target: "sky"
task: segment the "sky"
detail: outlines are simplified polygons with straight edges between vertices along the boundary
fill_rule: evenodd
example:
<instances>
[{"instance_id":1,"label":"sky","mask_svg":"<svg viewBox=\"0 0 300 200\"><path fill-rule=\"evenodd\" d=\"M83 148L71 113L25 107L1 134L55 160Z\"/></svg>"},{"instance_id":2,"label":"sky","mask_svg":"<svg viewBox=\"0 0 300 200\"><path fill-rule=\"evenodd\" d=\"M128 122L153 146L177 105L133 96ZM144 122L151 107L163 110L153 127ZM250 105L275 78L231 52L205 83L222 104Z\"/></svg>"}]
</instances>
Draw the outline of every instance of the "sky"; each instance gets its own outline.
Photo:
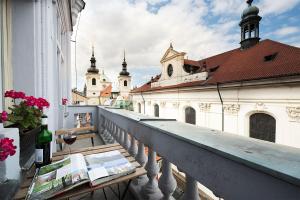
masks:
<instances>
[{"instance_id":1,"label":"sky","mask_svg":"<svg viewBox=\"0 0 300 200\"><path fill-rule=\"evenodd\" d=\"M73 32L72 39L75 39L77 27L76 49L77 88L83 90L85 72L89 66L93 45L95 50L96 64L97 68L103 68L107 76L113 83L117 83L117 78L122 66L124 49L126 53L127 68L132 78L132 87L140 86L161 72L160 60L172 41L174 49L178 51L187 53L186 58L194 60L198 60L224 52L239 47L240 37L240 30L239 23L243 9L247 7L246 0L130 0L85 0L86 6L80 15ZM270 39L295 46L300 47L300 0L254 0L253 4L259 7L262 18L260 25L260 38L265 39ZM75 43L72 43L72 86L76 88L75 63Z\"/></svg>"}]
</instances>

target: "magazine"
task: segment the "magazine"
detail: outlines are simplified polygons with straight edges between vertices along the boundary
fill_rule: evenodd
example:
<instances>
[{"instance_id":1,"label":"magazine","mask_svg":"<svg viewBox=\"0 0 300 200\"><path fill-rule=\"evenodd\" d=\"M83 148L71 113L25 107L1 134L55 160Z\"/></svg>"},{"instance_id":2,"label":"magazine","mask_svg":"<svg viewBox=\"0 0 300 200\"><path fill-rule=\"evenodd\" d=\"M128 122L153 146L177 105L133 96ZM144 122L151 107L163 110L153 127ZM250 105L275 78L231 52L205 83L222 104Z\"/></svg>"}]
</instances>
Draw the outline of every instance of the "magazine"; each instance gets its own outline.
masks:
<instances>
[{"instance_id":1,"label":"magazine","mask_svg":"<svg viewBox=\"0 0 300 200\"><path fill-rule=\"evenodd\" d=\"M89 183L91 187L131 173L135 172L135 167L117 150L111 151L102 153L83 156L82 154L73 154L61 160L48 165L44 166L37 170L27 195L27 199L47 199L72 189L83 184Z\"/></svg>"}]
</instances>

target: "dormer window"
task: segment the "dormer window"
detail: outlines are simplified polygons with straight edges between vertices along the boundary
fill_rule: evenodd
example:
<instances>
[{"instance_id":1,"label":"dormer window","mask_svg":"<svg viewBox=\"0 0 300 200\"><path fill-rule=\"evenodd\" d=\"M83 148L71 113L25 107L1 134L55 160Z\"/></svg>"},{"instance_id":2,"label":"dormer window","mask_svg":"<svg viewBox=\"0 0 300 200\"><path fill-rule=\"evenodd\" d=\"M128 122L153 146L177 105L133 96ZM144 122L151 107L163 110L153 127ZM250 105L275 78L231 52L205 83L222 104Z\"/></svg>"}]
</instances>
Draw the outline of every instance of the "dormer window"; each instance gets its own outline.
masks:
<instances>
[{"instance_id":1,"label":"dormer window","mask_svg":"<svg viewBox=\"0 0 300 200\"><path fill-rule=\"evenodd\" d=\"M264 57L264 61L267 62L273 61L277 56L278 53L277 52L272 54L271 54Z\"/></svg>"}]
</instances>

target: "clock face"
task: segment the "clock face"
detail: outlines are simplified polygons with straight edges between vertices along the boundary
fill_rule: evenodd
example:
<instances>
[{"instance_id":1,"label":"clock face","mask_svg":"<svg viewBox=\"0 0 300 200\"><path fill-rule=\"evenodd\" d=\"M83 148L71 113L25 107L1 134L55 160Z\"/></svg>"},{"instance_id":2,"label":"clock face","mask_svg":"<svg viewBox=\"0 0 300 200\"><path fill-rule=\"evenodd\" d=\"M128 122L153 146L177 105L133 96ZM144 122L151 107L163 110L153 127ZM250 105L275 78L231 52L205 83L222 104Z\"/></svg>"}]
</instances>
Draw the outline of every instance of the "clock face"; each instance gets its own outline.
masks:
<instances>
[{"instance_id":1,"label":"clock face","mask_svg":"<svg viewBox=\"0 0 300 200\"><path fill-rule=\"evenodd\" d=\"M167 70L168 76L171 77L173 73L173 66L170 64L169 63Z\"/></svg>"}]
</instances>

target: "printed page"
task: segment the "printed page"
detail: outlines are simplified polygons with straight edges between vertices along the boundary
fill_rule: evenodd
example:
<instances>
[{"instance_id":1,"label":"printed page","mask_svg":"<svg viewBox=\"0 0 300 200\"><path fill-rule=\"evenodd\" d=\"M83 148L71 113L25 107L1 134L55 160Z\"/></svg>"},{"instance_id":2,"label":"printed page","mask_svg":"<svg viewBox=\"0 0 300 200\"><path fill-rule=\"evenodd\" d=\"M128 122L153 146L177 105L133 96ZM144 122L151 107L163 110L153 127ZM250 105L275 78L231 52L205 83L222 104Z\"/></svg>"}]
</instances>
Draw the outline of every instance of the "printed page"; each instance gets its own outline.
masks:
<instances>
[{"instance_id":1,"label":"printed page","mask_svg":"<svg viewBox=\"0 0 300 200\"><path fill-rule=\"evenodd\" d=\"M88 155L84 156L87 164L88 174L91 182L96 181L94 180L99 179L113 175L126 173L135 169L129 161L117 150L113 151L111 151L103 153Z\"/></svg>"}]
</instances>

